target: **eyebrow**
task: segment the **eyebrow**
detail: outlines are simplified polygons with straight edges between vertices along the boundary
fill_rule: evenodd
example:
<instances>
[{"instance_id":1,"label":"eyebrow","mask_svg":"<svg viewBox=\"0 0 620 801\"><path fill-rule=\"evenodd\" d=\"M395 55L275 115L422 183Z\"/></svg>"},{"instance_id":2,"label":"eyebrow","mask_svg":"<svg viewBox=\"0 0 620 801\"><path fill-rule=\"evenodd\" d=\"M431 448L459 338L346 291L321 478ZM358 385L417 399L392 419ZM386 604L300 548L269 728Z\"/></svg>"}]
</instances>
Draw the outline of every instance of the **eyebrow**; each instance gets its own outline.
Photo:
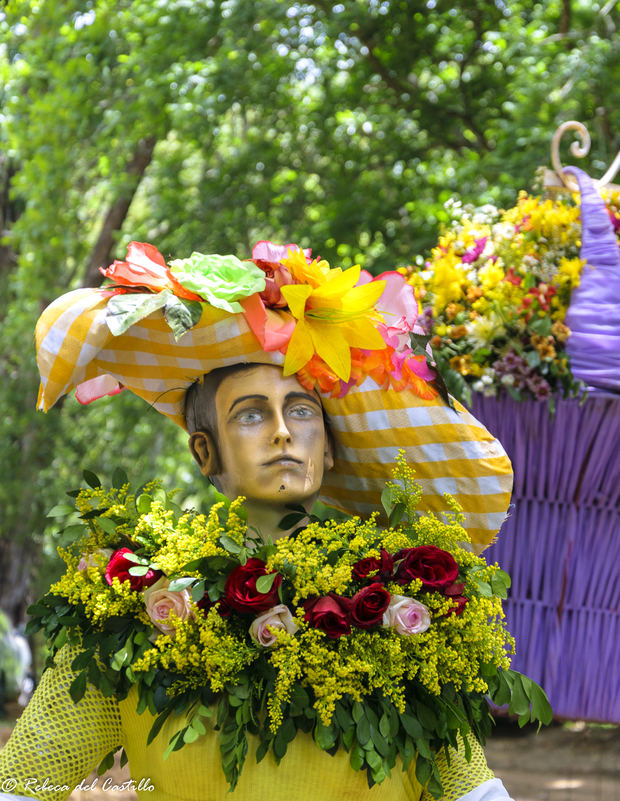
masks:
<instances>
[{"instance_id":1,"label":"eyebrow","mask_svg":"<svg viewBox=\"0 0 620 801\"><path fill-rule=\"evenodd\" d=\"M236 399L230 406L229 413L233 410L235 406L247 400L268 400L267 396L262 395L258 394L248 395L242 396Z\"/></svg>"},{"instance_id":2,"label":"eyebrow","mask_svg":"<svg viewBox=\"0 0 620 801\"><path fill-rule=\"evenodd\" d=\"M298 392L294 391L287 394L284 401L288 401L294 399L300 399L307 400L315 404L318 408L322 408L320 401L314 396L308 393Z\"/></svg>"},{"instance_id":3,"label":"eyebrow","mask_svg":"<svg viewBox=\"0 0 620 801\"><path fill-rule=\"evenodd\" d=\"M323 408L317 398L307 393L299 392L290 392L285 397L285 402L295 399L301 399L309 401L316 405L319 408ZM236 405L248 400L258 400L267 401L269 397L259 394L255 394L251 395L246 395L238 398L230 405L229 414L233 410Z\"/></svg>"}]
</instances>

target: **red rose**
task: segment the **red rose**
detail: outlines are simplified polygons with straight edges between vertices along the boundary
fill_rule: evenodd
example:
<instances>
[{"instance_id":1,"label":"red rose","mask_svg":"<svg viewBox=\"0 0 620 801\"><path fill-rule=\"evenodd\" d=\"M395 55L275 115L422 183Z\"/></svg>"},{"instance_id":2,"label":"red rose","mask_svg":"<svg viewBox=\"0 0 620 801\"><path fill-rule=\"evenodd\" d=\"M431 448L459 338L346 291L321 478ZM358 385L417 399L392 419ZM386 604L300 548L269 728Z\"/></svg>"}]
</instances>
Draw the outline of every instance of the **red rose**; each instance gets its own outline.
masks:
<instances>
[{"instance_id":1,"label":"red rose","mask_svg":"<svg viewBox=\"0 0 620 801\"><path fill-rule=\"evenodd\" d=\"M261 593L256 587L257 580L268 573L265 562L256 558L249 558L245 565L238 565L229 575L225 585L225 600L233 610L243 613L256 613L265 611L279 602L278 589L283 579L278 573L268 593Z\"/></svg>"},{"instance_id":2,"label":"red rose","mask_svg":"<svg viewBox=\"0 0 620 801\"><path fill-rule=\"evenodd\" d=\"M374 557L367 557L355 563L352 569L352 579L355 581L364 581L373 573L372 579L384 582L391 578L393 570L394 558L385 549L381 549L380 558Z\"/></svg>"},{"instance_id":3,"label":"red rose","mask_svg":"<svg viewBox=\"0 0 620 801\"><path fill-rule=\"evenodd\" d=\"M462 595L464 588L464 583L456 582L444 590L444 595L449 598L454 604L452 608L445 615L449 616L453 614L459 616L463 611L468 602L468 598Z\"/></svg>"},{"instance_id":4,"label":"red rose","mask_svg":"<svg viewBox=\"0 0 620 801\"><path fill-rule=\"evenodd\" d=\"M451 554L435 546L429 545L405 549L396 554L395 559L402 560L398 566L396 573L396 580L400 585L405 585L416 579L421 579L423 583L423 590L443 591L454 583L458 575L458 565Z\"/></svg>"},{"instance_id":5,"label":"red rose","mask_svg":"<svg viewBox=\"0 0 620 801\"><path fill-rule=\"evenodd\" d=\"M351 604L350 600L331 592L327 596L310 598L304 602L305 614L304 619L310 625L323 631L332 639L336 639L344 635L350 634L351 630L349 609Z\"/></svg>"},{"instance_id":6,"label":"red rose","mask_svg":"<svg viewBox=\"0 0 620 801\"><path fill-rule=\"evenodd\" d=\"M447 612L445 616L455 615L457 616L461 615L465 608L468 602L468 598L464 596L460 595L454 596L449 596L450 600L453 604L452 608Z\"/></svg>"},{"instance_id":7,"label":"red rose","mask_svg":"<svg viewBox=\"0 0 620 801\"><path fill-rule=\"evenodd\" d=\"M114 578L118 578L119 582L124 582L128 581L132 590L141 590L150 586L156 582L162 574L161 571L157 571L149 568L145 575L139 576L134 576L129 573L129 568L138 566L137 563L126 558L126 554L134 554L129 548L125 547L114 552L110 558L105 573L105 578L108 584L112 585Z\"/></svg>"},{"instance_id":8,"label":"red rose","mask_svg":"<svg viewBox=\"0 0 620 801\"><path fill-rule=\"evenodd\" d=\"M391 598L390 594L380 582L375 582L361 590L353 596L351 603L351 620L357 627L367 629L381 622L383 615L389 604Z\"/></svg>"},{"instance_id":9,"label":"red rose","mask_svg":"<svg viewBox=\"0 0 620 801\"><path fill-rule=\"evenodd\" d=\"M213 606L217 606L218 614L223 618L227 618L230 614L232 610L224 597L216 601L212 601L206 592L201 599L195 605L206 615Z\"/></svg>"}]
</instances>

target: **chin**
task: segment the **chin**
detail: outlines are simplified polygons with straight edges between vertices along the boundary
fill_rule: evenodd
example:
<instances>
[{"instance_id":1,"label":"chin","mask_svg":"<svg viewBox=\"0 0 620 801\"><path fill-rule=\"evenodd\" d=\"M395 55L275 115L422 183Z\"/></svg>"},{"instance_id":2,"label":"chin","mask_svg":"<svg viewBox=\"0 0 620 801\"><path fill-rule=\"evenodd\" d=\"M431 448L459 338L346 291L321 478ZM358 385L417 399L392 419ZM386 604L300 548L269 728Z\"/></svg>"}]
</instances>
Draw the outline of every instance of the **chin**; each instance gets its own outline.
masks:
<instances>
[{"instance_id":1,"label":"chin","mask_svg":"<svg viewBox=\"0 0 620 801\"><path fill-rule=\"evenodd\" d=\"M313 488L310 492L304 485L297 485L293 482L281 481L279 485L274 487L264 499L265 502L269 502L281 504L282 502L289 503L303 503L307 501L313 501L319 491Z\"/></svg>"}]
</instances>

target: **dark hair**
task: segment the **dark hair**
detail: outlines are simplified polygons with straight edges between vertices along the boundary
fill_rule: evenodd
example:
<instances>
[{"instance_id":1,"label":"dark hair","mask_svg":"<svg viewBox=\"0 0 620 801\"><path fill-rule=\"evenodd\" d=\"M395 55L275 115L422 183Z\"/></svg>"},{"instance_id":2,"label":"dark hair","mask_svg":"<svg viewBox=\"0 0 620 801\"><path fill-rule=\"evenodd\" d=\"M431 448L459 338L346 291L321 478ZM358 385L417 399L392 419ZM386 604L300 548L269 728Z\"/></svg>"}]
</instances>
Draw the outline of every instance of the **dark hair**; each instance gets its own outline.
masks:
<instances>
[{"instance_id":1,"label":"dark hair","mask_svg":"<svg viewBox=\"0 0 620 801\"><path fill-rule=\"evenodd\" d=\"M185 404L185 417L187 428L190 434L200 430L209 433L217 445L217 419L215 403L215 397L220 384L229 376L259 366L257 363L238 363L233 365L216 368L191 385L186 393Z\"/></svg>"}]
</instances>

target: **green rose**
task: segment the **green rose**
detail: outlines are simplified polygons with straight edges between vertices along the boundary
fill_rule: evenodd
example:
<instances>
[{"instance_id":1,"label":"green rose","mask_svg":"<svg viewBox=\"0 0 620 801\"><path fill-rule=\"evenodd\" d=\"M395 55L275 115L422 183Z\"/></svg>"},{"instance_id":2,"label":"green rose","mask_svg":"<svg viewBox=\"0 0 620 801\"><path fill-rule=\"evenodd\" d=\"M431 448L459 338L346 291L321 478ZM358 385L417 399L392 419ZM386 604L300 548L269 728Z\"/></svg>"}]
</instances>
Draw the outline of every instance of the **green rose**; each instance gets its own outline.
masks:
<instances>
[{"instance_id":1,"label":"green rose","mask_svg":"<svg viewBox=\"0 0 620 801\"><path fill-rule=\"evenodd\" d=\"M265 290L265 273L251 261L243 262L233 255L206 255L195 252L189 258L173 260L169 264L171 272L183 287L199 295L211 305L231 313L242 312L241 306L235 301Z\"/></svg>"}]
</instances>

